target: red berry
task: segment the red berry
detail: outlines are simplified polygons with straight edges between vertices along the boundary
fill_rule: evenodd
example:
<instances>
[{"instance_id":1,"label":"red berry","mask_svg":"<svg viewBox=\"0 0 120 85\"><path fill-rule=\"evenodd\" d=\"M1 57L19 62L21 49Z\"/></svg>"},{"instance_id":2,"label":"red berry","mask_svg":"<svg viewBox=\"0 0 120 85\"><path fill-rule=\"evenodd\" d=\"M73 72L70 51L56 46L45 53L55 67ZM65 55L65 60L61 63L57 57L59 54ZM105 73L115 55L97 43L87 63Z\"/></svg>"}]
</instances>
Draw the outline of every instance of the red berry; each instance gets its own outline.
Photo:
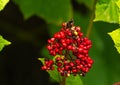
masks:
<instances>
[{"instance_id":1,"label":"red berry","mask_svg":"<svg viewBox=\"0 0 120 85\"><path fill-rule=\"evenodd\" d=\"M81 63L80 66L79 64L80 68L83 68L83 65Z\"/></svg>"},{"instance_id":2,"label":"red berry","mask_svg":"<svg viewBox=\"0 0 120 85\"><path fill-rule=\"evenodd\" d=\"M72 71L73 73L77 73L78 70L75 68L73 68Z\"/></svg>"},{"instance_id":3,"label":"red berry","mask_svg":"<svg viewBox=\"0 0 120 85\"><path fill-rule=\"evenodd\" d=\"M57 68L58 72L62 73L63 72L61 68L57 67L59 68Z\"/></svg>"},{"instance_id":4,"label":"red berry","mask_svg":"<svg viewBox=\"0 0 120 85\"><path fill-rule=\"evenodd\" d=\"M57 57L56 60L56 61L60 61L61 59L61 57Z\"/></svg>"},{"instance_id":5,"label":"red berry","mask_svg":"<svg viewBox=\"0 0 120 85\"><path fill-rule=\"evenodd\" d=\"M51 42L54 42L55 40L55 38L51 38Z\"/></svg>"},{"instance_id":6,"label":"red berry","mask_svg":"<svg viewBox=\"0 0 120 85\"><path fill-rule=\"evenodd\" d=\"M90 69L92 66L89 62L87 65Z\"/></svg>"},{"instance_id":7,"label":"red berry","mask_svg":"<svg viewBox=\"0 0 120 85\"><path fill-rule=\"evenodd\" d=\"M51 70L54 70L54 67L52 65Z\"/></svg>"},{"instance_id":8,"label":"red berry","mask_svg":"<svg viewBox=\"0 0 120 85\"><path fill-rule=\"evenodd\" d=\"M85 54L88 54L88 50L83 50L84 55Z\"/></svg>"},{"instance_id":9,"label":"red berry","mask_svg":"<svg viewBox=\"0 0 120 85\"><path fill-rule=\"evenodd\" d=\"M70 67L71 66L67 65L63 67L65 68L64 69L67 71L68 71Z\"/></svg>"},{"instance_id":10,"label":"red berry","mask_svg":"<svg viewBox=\"0 0 120 85\"><path fill-rule=\"evenodd\" d=\"M48 50L52 50L52 48L49 44L47 47Z\"/></svg>"},{"instance_id":11,"label":"red berry","mask_svg":"<svg viewBox=\"0 0 120 85\"><path fill-rule=\"evenodd\" d=\"M72 46L72 51L75 52L77 51L75 46Z\"/></svg>"},{"instance_id":12,"label":"red berry","mask_svg":"<svg viewBox=\"0 0 120 85\"><path fill-rule=\"evenodd\" d=\"M78 48L78 52L81 53L83 52L83 48Z\"/></svg>"},{"instance_id":13,"label":"red berry","mask_svg":"<svg viewBox=\"0 0 120 85\"><path fill-rule=\"evenodd\" d=\"M71 45L67 46L68 51L69 50L72 50L73 49Z\"/></svg>"},{"instance_id":14,"label":"red berry","mask_svg":"<svg viewBox=\"0 0 120 85\"><path fill-rule=\"evenodd\" d=\"M42 66L41 68L42 70L46 70L47 68L47 66Z\"/></svg>"},{"instance_id":15,"label":"red berry","mask_svg":"<svg viewBox=\"0 0 120 85\"><path fill-rule=\"evenodd\" d=\"M67 47L67 44L66 43L62 43L63 47Z\"/></svg>"},{"instance_id":16,"label":"red berry","mask_svg":"<svg viewBox=\"0 0 120 85\"><path fill-rule=\"evenodd\" d=\"M65 38L65 36L64 32L60 32L60 34L61 38Z\"/></svg>"},{"instance_id":17,"label":"red berry","mask_svg":"<svg viewBox=\"0 0 120 85\"><path fill-rule=\"evenodd\" d=\"M72 68L74 65L74 64L75 63L71 62L69 63Z\"/></svg>"},{"instance_id":18,"label":"red berry","mask_svg":"<svg viewBox=\"0 0 120 85\"><path fill-rule=\"evenodd\" d=\"M78 65L75 67L80 70L82 68Z\"/></svg>"},{"instance_id":19,"label":"red berry","mask_svg":"<svg viewBox=\"0 0 120 85\"><path fill-rule=\"evenodd\" d=\"M64 62L64 65L70 64L69 63L66 59Z\"/></svg>"},{"instance_id":20,"label":"red berry","mask_svg":"<svg viewBox=\"0 0 120 85\"><path fill-rule=\"evenodd\" d=\"M80 64L80 60L78 59L75 60L75 61L78 66Z\"/></svg>"},{"instance_id":21,"label":"red berry","mask_svg":"<svg viewBox=\"0 0 120 85\"><path fill-rule=\"evenodd\" d=\"M80 27L78 25L76 28L76 31L80 31Z\"/></svg>"},{"instance_id":22,"label":"red berry","mask_svg":"<svg viewBox=\"0 0 120 85\"><path fill-rule=\"evenodd\" d=\"M63 28L66 27L66 23L62 23L62 26Z\"/></svg>"},{"instance_id":23,"label":"red berry","mask_svg":"<svg viewBox=\"0 0 120 85\"><path fill-rule=\"evenodd\" d=\"M92 64L93 64L93 60L89 60L89 63Z\"/></svg>"},{"instance_id":24,"label":"red berry","mask_svg":"<svg viewBox=\"0 0 120 85\"><path fill-rule=\"evenodd\" d=\"M57 66L60 67L62 66L62 63L61 62L57 62Z\"/></svg>"},{"instance_id":25,"label":"red berry","mask_svg":"<svg viewBox=\"0 0 120 85\"><path fill-rule=\"evenodd\" d=\"M58 53L59 51L59 49L57 48L55 48L55 52Z\"/></svg>"},{"instance_id":26,"label":"red berry","mask_svg":"<svg viewBox=\"0 0 120 85\"><path fill-rule=\"evenodd\" d=\"M48 43L51 43L51 40L48 40Z\"/></svg>"},{"instance_id":27,"label":"red berry","mask_svg":"<svg viewBox=\"0 0 120 85\"><path fill-rule=\"evenodd\" d=\"M51 65L55 63L54 62L53 60L49 60L49 62Z\"/></svg>"},{"instance_id":28,"label":"red berry","mask_svg":"<svg viewBox=\"0 0 120 85\"><path fill-rule=\"evenodd\" d=\"M80 54L78 54L77 58L80 59L84 57L84 55Z\"/></svg>"}]
</instances>

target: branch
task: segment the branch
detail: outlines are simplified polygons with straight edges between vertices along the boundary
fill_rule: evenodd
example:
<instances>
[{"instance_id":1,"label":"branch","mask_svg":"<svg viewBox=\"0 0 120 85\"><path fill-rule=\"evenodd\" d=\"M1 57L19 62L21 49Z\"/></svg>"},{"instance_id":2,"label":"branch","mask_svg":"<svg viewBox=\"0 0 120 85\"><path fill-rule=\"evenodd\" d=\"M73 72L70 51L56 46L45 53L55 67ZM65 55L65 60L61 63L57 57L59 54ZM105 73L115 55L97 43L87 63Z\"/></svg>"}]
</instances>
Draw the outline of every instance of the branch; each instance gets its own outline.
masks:
<instances>
[{"instance_id":1,"label":"branch","mask_svg":"<svg viewBox=\"0 0 120 85\"><path fill-rule=\"evenodd\" d=\"M93 24L93 20L95 17L95 12L97 0L94 0L93 7L93 8L90 19L89 24L87 30L86 37L89 37L92 29Z\"/></svg>"}]
</instances>

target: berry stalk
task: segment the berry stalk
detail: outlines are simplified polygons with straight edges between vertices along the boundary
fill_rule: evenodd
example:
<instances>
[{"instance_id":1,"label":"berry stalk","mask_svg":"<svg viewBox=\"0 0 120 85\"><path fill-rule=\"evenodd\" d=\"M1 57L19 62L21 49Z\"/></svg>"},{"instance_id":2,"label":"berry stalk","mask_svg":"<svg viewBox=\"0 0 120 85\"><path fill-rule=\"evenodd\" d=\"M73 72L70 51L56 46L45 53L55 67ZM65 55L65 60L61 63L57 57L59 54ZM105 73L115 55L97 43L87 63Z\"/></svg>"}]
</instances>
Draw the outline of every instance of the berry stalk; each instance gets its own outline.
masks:
<instances>
[{"instance_id":1,"label":"berry stalk","mask_svg":"<svg viewBox=\"0 0 120 85\"><path fill-rule=\"evenodd\" d=\"M62 80L60 84L61 85L66 85L66 76L64 76L63 75Z\"/></svg>"}]
</instances>

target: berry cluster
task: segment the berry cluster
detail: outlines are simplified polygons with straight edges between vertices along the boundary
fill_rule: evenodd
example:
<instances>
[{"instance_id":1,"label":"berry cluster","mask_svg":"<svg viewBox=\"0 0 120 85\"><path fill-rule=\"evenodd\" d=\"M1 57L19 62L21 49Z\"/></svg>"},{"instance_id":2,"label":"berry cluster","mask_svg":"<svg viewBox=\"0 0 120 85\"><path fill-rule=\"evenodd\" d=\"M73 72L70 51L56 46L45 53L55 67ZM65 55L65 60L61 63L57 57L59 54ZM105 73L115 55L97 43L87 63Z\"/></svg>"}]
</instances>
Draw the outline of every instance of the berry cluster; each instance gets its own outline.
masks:
<instances>
[{"instance_id":1,"label":"berry cluster","mask_svg":"<svg viewBox=\"0 0 120 85\"><path fill-rule=\"evenodd\" d=\"M79 74L83 76L84 76L86 72L87 73L92 66L93 62L93 60L89 57L88 52L89 50L92 46L92 42L87 37L83 37L83 33L81 32L81 28L78 26L74 26L74 25L73 21L68 21L70 22L64 23L63 22L62 27L60 31L54 34L54 37L48 40L48 43L47 48L49 51L50 55L55 56L55 60L54 61L52 60L45 60L45 64L46 65L42 66L42 70L54 70L54 65L57 66L57 69L59 73L63 76L70 76L68 75L72 74L74 75Z\"/></svg>"}]
</instances>

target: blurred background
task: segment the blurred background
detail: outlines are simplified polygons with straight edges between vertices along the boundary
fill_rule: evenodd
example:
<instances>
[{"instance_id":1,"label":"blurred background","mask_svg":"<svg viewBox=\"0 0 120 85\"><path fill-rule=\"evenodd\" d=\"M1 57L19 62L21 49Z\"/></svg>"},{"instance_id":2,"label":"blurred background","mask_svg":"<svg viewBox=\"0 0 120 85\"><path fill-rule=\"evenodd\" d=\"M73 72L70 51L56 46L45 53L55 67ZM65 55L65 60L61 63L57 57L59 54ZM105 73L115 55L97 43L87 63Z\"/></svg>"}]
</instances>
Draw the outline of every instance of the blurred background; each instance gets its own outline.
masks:
<instances>
[{"instance_id":1,"label":"blurred background","mask_svg":"<svg viewBox=\"0 0 120 85\"><path fill-rule=\"evenodd\" d=\"M12 44L4 48L0 53L0 85L60 85L57 83L51 83L49 80L49 75L46 71L41 71L40 68L43 64L36 58L43 57L47 57L49 56L48 52L45 47L47 44L47 39L49 39L56 32L60 30L62 22L65 22L73 18L76 25L81 27L85 37L88 26L90 18L90 16L93 10L92 9L94 0L11 0L6 6L0 13L0 35L1 35L6 39L11 42L12 42ZM110 32L119 27L119 25L117 24L112 24L104 22L94 22L90 38L93 42L93 46L90 52L90 55L94 62L93 68L87 74L85 77L82 77L83 84L86 85L111 85L116 82L120 81L120 55L119 55L114 47L114 43L110 37L107 33Z\"/></svg>"}]
</instances>

